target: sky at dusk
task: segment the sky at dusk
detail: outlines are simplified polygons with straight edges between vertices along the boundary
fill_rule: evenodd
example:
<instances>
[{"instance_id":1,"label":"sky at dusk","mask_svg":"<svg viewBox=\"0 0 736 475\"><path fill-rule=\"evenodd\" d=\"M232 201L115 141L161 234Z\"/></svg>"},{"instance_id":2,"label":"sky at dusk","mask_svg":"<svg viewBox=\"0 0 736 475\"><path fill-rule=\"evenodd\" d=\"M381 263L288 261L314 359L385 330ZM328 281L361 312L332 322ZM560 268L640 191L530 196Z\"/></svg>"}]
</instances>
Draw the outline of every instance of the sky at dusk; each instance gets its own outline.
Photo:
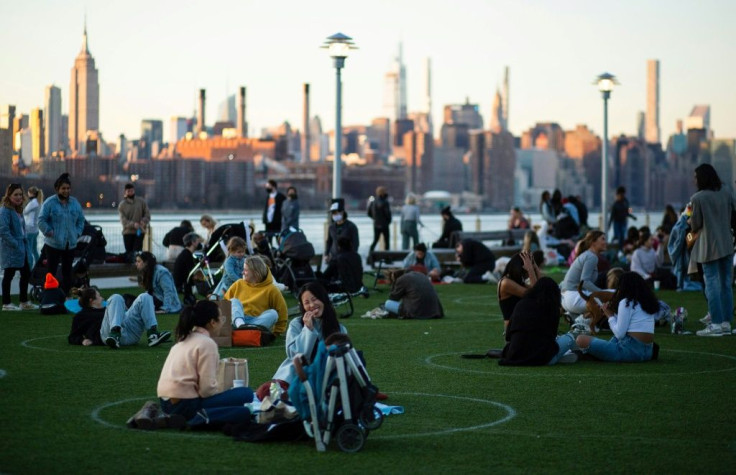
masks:
<instances>
[{"instance_id":1,"label":"sky at dusk","mask_svg":"<svg viewBox=\"0 0 736 475\"><path fill-rule=\"evenodd\" d=\"M736 65L734 61L736 1L622 0L618 2L519 0L373 0L364 2L323 0L270 2L261 0L217 1L147 0L83 2L76 0L28 0L0 3L0 104L14 104L21 114L43 105L45 86L54 84L62 89L62 111L68 113L70 71L81 46L86 11L89 46L100 75L100 128L108 142L121 133L134 139L140 136L140 119L161 119L167 141L170 116L192 116L200 87L207 90L207 124L215 123L219 104L240 85L247 86L247 118L252 132L287 121L301 129L302 83L311 83L311 114L320 116L325 131L335 126L335 71L326 51L320 48L326 37L339 31L352 37L359 48L347 60L343 75L343 125L364 124L384 114L384 77L402 41L406 68L409 112L423 110L423 66L426 56L432 59L433 118L439 124L444 104L478 103L487 127L495 89L502 84L505 65L510 67L510 131L518 136L539 121L556 121L566 130L583 123L602 134L602 101L593 80L605 71L615 74L622 84L613 91L609 107L609 134L635 133L637 112L646 110L646 60L660 59L660 125L664 141L674 131L676 119L684 119L696 103L711 105L711 126L718 138L736 138Z\"/></svg>"}]
</instances>

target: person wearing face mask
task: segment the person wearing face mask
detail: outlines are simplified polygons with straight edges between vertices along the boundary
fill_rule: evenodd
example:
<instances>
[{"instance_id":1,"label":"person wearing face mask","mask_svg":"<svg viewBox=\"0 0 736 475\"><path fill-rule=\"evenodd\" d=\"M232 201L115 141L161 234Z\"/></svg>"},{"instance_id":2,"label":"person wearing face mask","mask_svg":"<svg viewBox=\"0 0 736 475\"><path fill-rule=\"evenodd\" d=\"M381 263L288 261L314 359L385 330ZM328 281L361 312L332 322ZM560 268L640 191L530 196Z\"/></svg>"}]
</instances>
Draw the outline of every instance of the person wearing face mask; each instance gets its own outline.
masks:
<instances>
[{"instance_id":1,"label":"person wearing face mask","mask_svg":"<svg viewBox=\"0 0 736 475\"><path fill-rule=\"evenodd\" d=\"M70 196L71 190L70 175L64 172L54 183L56 194L45 200L42 206L38 224L39 230L44 236L48 270L52 275L56 275L57 266L61 263L62 273L62 279L61 286L67 296L72 286L72 265L77 241L83 230L85 221L82 207L76 199Z\"/></svg>"},{"instance_id":2,"label":"person wearing face mask","mask_svg":"<svg viewBox=\"0 0 736 475\"><path fill-rule=\"evenodd\" d=\"M265 226L265 230L270 239L273 236L277 234L281 231L282 221L282 207L286 197L278 191L276 182L272 179L269 179L266 185L267 198L263 212L263 222Z\"/></svg>"},{"instance_id":3,"label":"person wearing face mask","mask_svg":"<svg viewBox=\"0 0 736 475\"><path fill-rule=\"evenodd\" d=\"M191 302L195 299L192 290L192 286L187 284L188 278L191 271L197 262L193 254L197 249L202 247L203 238L196 233L191 232L183 236L184 248L178 256L174 264L173 277L175 286L178 292L183 293L184 297L184 302Z\"/></svg>"},{"instance_id":4,"label":"person wearing face mask","mask_svg":"<svg viewBox=\"0 0 736 475\"><path fill-rule=\"evenodd\" d=\"M290 228L299 229L299 224L300 208L297 191L295 187L291 186L287 189L287 199L283 202L281 212L281 232L284 232Z\"/></svg>"},{"instance_id":5,"label":"person wearing face mask","mask_svg":"<svg viewBox=\"0 0 736 475\"><path fill-rule=\"evenodd\" d=\"M338 251L337 241L341 237L347 237L353 245L351 251L358 251L359 245L359 235L357 226L351 221L347 219L348 215L344 208L344 201L341 199L335 199L330 207L331 221L328 230L328 237L325 246L325 260L328 264L331 258L337 255Z\"/></svg>"},{"instance_id":6,"label":"person wearing face mask","mask_svg":"<svg viewBox=\"0 0 736 475\"><path fill-rule=\"evenodd\" d=\"M136 196L134 183L127 183L124 188L124 198L119 204L118 208L122 229L123 240L125 248L127 262L133 263L136 252L142 251L143 242L146 231L151 218L150 211L144 199L139 196Z\"/></svg>"}]
</instances>

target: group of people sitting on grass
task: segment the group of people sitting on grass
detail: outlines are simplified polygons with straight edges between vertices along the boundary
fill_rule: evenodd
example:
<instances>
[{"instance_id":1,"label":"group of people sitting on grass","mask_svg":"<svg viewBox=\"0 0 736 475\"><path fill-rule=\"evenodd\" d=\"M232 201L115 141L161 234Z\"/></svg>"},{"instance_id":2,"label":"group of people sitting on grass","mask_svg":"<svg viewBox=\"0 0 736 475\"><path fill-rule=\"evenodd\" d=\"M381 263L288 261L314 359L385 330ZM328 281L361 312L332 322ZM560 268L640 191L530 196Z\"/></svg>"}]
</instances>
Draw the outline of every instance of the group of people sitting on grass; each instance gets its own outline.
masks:
<instances>
[{"instance_id":1,"label":"group of people sitting on grass","mask_svg":"<svg viewBox=\"0 0 736 475\"><path fill-rule=\"evenodd\" d=\"M635 272L622 272L611 290L599 288L595 283L598 278L598 255L607 249L605 234L597 230L589 231L578 246L578 254L562 283L558 284L548 277L543 277L532 256L527 253L516 254L509 262L498 284L498 298L504 321L506 345L502 351L500 365L542 365L577 361L579 354L587 354L604 361L634 362L651 360L657 357L657 348L654 342L654 327L661 308L659 300L641 275ZM606 340L591 336L588 331L566 333L558 336L557 332L562 310L583 319L592 312L590 305L598 306L592 310L601 311L605 322L613 333L613 338ZM604 291L608 293L605 303L589 294ZM593 332L598 322L593 322Z\"/></svg>"}]
</instances>

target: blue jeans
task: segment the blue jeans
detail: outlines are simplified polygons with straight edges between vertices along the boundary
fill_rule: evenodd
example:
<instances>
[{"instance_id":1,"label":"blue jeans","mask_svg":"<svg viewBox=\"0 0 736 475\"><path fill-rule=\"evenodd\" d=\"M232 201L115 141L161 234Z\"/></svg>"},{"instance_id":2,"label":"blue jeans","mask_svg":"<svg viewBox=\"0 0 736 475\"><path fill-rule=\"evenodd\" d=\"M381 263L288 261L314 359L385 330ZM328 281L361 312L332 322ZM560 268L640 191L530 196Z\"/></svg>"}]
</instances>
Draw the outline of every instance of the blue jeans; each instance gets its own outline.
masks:
<instances>
[{"instance_id":1,"label":"blue jeans","mask_svg":"<svg viewBox=\"0 0 736 475\"><path fill-rule=\"evenodd\" d=\"M597 338L593 338L590 343L587 353L592 355L599 359L604 361L623 362L638 362L651 360L653 347L652 343L646 344L628 335L619 340L614 336L608 341Z\"/></svg>"},{"instance_id":2,"label":"blue jeans","mask_svg":"<svg viewBox=\"0 0 736 475\"><path fill-rule=\"evenodd\" d=\"M278 312L273 309L266 310L258 316L246 316L241 302L234 297L231 301L231 312L233 325L236 329L238 325L235 320L242 319L245 324L258 325L266 328L271 331L272 331L275 324L278 320Z\"/></svg>"},{"instance_id":3,"label":"blue jeans","mask_svg":"<svg viewBox=\"0 0 736 475\"><path fill-rule=\"evenodd\" d=\"M26 246L27 250L27 259L29 262L29 267L32 269L36 262L38 261L39 257L37 238L39 233L35 232L36 233L27 233L25 239Z\"/></svg>"},{"instance_id":4,"label":"blue jeans","mask_svg":"<svg viewBox=\"0 0 736 475\"><path fill-rule=\"evenodd\" d=\"M553 365L557 363L561 357L567 353L570 350L575 347L575 337L571 333L567 333L557 337L556 339L559 349L558 353L548 362L548 365Z\"/></svg>"},{"instance_id":5,"label":"blue jeans","mask_svg":"<svg viewBox=\"0 0 736 475\"><path fill-rule=\"evenodd\" d=\"M733 255L729 255L713 261L702 263L703 269L705 288L705 294L711 318L713 324L720 324L724 322L731 322L733 317L733 293L732 289L733 271L732 263L733 261Z\"/></svg>"},{"instance_id":6,"label":"blue jeans","mask_svg":"<svg viewBox=\"0 0 736 475\"><path fill-rule=\"evenodd\" d=\"M627 220L622 221L613 221L613 227L614 235L613 240L617 242L621 247L626 236L627 226Z\"/></svg>"},{"instance_id":7,"label":"blue jeans","mask_svg":"<svg viewBox=\"0 0 736 475\"><path fill-rule=\"evenodd\" d=\"M149 293L142 293L135 300L129 309L126 310L124 298L120 295L116 294L112 295L108 300L102 324L100 331L100 335L103 341L109 336L112 328L117 326L121 328L121 332L120 345L125 346L134 345L138 343L144 331L149 329L157 324L154 307L153 298Z\"/></svg>"},{"instance_id":8,"label":"blue jeans","mask_svg":"<svg viewBox=\"0 0 736 475\"><path fill-rule=\"evenodd\" d=\"M185 417L191 427L210 425L217 427L227 424L237 424L249 422L251 413L244 405L253 401L253 390L242 386L241 388L233 388L207 398L181 399L174 405L171 400L160 399L160 406L166 414L179 414Z\"/></svg>"},{"instance_id":9,"label":"blue jeans","mask_svg":"<svg viewBox=\"0 0 736 475\"><path fill-rule=\"evenodd\" d=\"M386 300L384 304L384 308L388 311L392 313L392 314L399 315L400 306L400 302L399 301L391 300Z\"/></svg>"}]
</instances>

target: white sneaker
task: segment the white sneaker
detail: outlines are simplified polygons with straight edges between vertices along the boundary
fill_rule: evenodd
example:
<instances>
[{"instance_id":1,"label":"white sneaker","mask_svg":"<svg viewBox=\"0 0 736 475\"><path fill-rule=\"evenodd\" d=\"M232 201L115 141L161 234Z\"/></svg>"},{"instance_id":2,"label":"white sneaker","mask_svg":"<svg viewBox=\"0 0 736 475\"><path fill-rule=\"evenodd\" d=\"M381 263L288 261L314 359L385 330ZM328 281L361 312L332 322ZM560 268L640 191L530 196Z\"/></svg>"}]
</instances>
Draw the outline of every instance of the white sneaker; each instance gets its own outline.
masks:
<instances>
[{"instance_id":1,"label":"white sneaker","mask_svg":"<svg viewBox=\"0 0 736 475\"><path fill-rule=\"evenodd\" d=\"M569 351L561 357L558 361L558 363L568 364L577 362L578 360L578 356L577 354L570 351Z\"/></svg>"},{"instance_id":2,"label":"white sneaker","mask_svg":"<svg viewBox=\"0 0 736 475\"><path fill-rule=\"evenodd\" d=\"M711 322L711 318L710 313L708 313L702 318L698 320L705 325L709 325Z\"/></svg>"},{"instance_id":3,"label":"white sneaker","mask_svg":"<svg viewBox=\"0 0 736 475\"><path fill-rule=\"evenodd\" d=\"M19 311L21 310L20 307L19 307L12 303L8 304L4 304L2 307L2 310L5 311Z\"/></svg>"},{"instance_id":4,"label":"white sneaker","mask_svg":"<svg viewBox=\"0 0 736 475\"><path fill-rule=\"evenodd\" d=\"M30 302L21 302L19 308L22 310L36 310L40 307Z\"/></svg>"},{"instance_id":5,"label":"white sneaker","mask_svg":"<svg viewBox=\"0 0 736 475\"><path fill-rule=\"evenodd\" d=\"M717 337L722 336L722 329L721 325L715 324L709 324L702 330L696 332L696 336Z\"/></svg>"},{"instance_id":6,"label":"white sneaker","mask_svg":"<svg viewBox=\"0 0 736 475\"><path fill-rule=\"evenodd\" d=\"M731 326L730 322L723 322L721 325L721 330L723 335L730 335L732 330L731 331Z\"/></svg>"}]
</instances>

